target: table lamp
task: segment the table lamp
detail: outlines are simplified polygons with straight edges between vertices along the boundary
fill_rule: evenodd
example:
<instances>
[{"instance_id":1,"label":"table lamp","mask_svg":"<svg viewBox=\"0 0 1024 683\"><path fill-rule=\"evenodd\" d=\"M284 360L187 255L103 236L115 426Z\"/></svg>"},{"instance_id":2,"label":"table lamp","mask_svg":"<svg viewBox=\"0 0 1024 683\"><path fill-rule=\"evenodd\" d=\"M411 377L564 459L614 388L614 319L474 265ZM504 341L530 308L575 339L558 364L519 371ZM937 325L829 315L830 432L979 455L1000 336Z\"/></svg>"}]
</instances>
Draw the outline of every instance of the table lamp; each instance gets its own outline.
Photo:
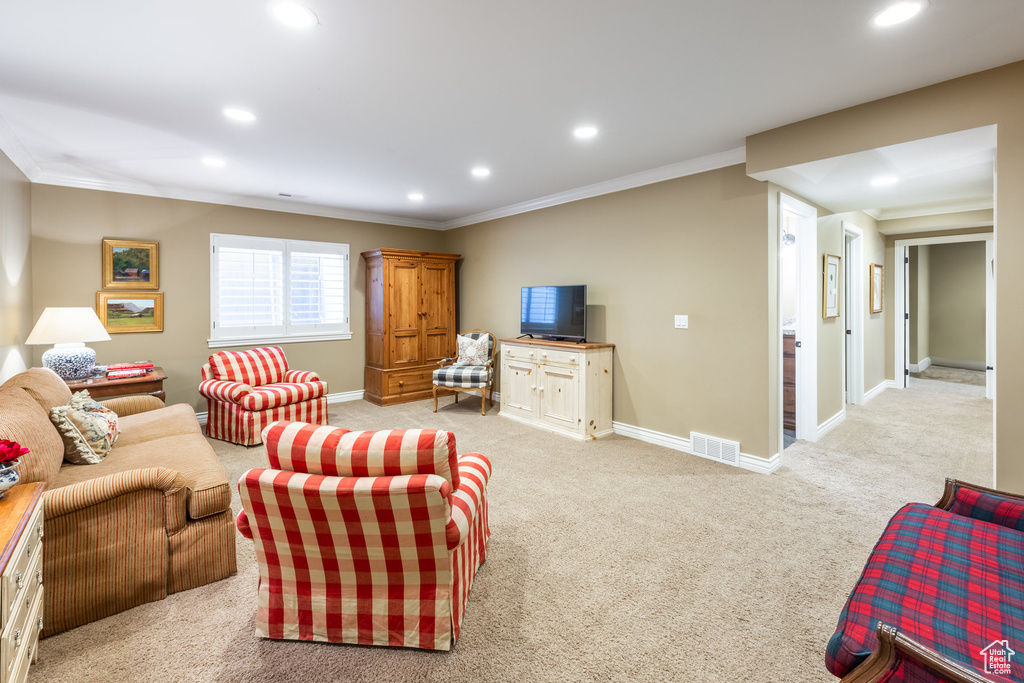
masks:
<instances>
[{"instance_id":1,"label":"table lamp","mask_svg":"<svg viewBox=\"0 0 1024 683\"><path fill-rule=\"evenodd\" d=\"M85 346L85 342L107 341L111 339L93 309L86 307L46 307L25 342L30 345L53 344L53 348L44 352L42 356L43 366L52 370L64 380L77 380L89 378L95 362L96 354L94 350Z\"/></svg>"}]
</instances>

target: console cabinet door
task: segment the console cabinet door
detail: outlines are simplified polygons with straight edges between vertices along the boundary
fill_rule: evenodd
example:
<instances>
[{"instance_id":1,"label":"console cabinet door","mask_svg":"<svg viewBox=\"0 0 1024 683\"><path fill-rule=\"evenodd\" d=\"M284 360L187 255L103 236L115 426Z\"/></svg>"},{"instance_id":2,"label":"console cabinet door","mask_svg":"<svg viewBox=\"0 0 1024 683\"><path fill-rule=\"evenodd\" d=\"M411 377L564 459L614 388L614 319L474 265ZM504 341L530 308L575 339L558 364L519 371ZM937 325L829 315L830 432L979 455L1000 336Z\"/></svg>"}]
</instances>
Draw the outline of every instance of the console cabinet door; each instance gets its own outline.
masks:
<instances>
[{"instance_id":1,"label":"console cabinet door","mask_svg":"<svg viewBox=\"0 0 1024 683\"><path fill-rule=\"evenodd\" d=\"M525 417L533 417L537 412L537 366L532 363L511 359L505 359L502 366L501 381L501 408L521 415Z\"/></svg>"},{"instance_id":2,"label":"console cabinet door","mask_svg":"<svg viewBox=\"0 0 1024 683\"><path fill-rule=\"evenodd\" d=\"M539 378L540 418L547 423L571 431L579 431L579 378L577 369L545 365L539 365L538 370Z\"/></svg>"}]
</instances>

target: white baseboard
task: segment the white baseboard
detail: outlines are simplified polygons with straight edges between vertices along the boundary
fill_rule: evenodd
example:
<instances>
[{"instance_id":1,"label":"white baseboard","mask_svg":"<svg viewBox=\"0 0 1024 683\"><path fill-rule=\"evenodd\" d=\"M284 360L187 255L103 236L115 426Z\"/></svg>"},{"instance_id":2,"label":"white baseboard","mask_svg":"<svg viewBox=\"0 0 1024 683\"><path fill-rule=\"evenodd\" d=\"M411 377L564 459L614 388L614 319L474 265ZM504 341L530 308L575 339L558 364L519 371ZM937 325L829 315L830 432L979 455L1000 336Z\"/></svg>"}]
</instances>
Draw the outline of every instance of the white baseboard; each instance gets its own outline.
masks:
<instances>
[{"instance_id":1,"label":"white baseboard","mask_svg":"<svg viewBox=\"0 0 1024 683\"><path fill-rule=\"evenodd\" d=\"M929 356L921 360L917 364L911 363L909 366L910 372L914 373L918 373L924 371L932 364L932 360Z\"/></svg>"},{"instance_id":2,"label":"white baseboard","mask_svg":"<svg viewBox=\"0 0 1024 683\"><path fill-rule=\"evenodd\" d=\"M364 390L358 390L354 391L333 393L326 395L327 403L332 404L341 403L350 401L361 400L364 395ZM196 412L197 419L202 426L206 425L208 421L208 411Z\"/></svg>"},{"instance_id":3,"label":"white baseboard","mask_svg":"<svg viewBox=\"0 0 1024 683\"><path fill-rule=\"evenodd\" d=\"M930 360L932 364L948 367L979 371L986 371L986 365L984 361L978 361L954 359L938 357L932 357Z\"/></svg>"},{"instance_id":4,"label":"white baseboard","mask_svg":"<svg viewBox=\"0 0 1024 683\"><path fill-rule=\"evenodd\" d=\"M895 380L889 379L885 381L886 388L901 389L904 387Z\"/></svg>"},{"instance_id":5,"label":"white baseboard","mask_svg":"<svg viewBox=\"0 0 1024 683\"><path fill-rule=\"evenodd\" d=\"M845 407L823 423L818 425L817 432L817 440L819 440L831 431L845 420L846 414Z\"/></svg>"},{"instance_id":6,"label":"white baseboard","mask_svg":"<svg viewBox=\"0 0 1024 683\"><path fill-rule=\"evenodd\" d=\"M689 439L636 426L625 423L613 421L613 432L617 434L694 455ZM739 466L744 469L763 474L770 474L781 466L781 459L778 453L768 458L741 453Z\"/></svg>"},{"instance_id":7,"label":"white baseboard","mask_svg":"<svg viewBox=\"0 0 1024 683\"><path fill-rule=\"evenodd\" d=\"M876 386L865 393L863 399L862 405L867 404L872 399L880 394L888 388L889 388L889 380L884 380Z\"/></svg>"}]
</instances>

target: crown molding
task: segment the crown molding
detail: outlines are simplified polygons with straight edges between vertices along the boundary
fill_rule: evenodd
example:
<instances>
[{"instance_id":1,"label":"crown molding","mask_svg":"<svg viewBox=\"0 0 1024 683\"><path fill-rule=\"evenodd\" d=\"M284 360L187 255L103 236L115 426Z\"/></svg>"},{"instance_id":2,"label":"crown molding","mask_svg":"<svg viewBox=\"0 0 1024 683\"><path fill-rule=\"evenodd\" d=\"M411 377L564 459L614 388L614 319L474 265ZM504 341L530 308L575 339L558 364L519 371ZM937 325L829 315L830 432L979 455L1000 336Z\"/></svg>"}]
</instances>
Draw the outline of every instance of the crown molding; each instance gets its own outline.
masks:
<instances>
[{"instance_id":1,"label":"crown molding","mask_svg":"<svg viewBox=\"0 0 1024 683\"><path fill-rule=\"evenodd\" d=\"M528 212L561 204L612 193L686 176L705 172L739 164L745 163L745 146L731 150L705 156L577 188L570 190L448 221L440 225L443 231Z\"/></svg>"},{"instance_id":2,"label":"crown molding","mask_svg":"<svg viewBox=\"0 0 1024 683\"><path fill-rule=\"evenodd\" d=\"M0 117L0 149L31 182L42 173L42 169L16 136L13 130L3 117Z\"/></svg>"},{"instance_id":3,"label":"crown molding","mask_svg":"<svg viewBox=\"0 0 1024 683\"><path fill-rule=\"evenodd\" d=\"M289 213L341 219L356 221L437 230L441 229L441 223L433 221L351 210L312 204L301 204L281 199L240 196L222 192L153 186L142 183L66 176L41 171L36 178L29 178L34 182L40 184L115 192L138 195L175 199Z\"/></svg>"},{"instance_id":4,"label":"crown molding","mask_svg":"<svg viewBox=\"0 0 1024 683\"><path fill-rule=\"evenodd\" d=\"M953 200L909 207L897 207L890 209L879 209L877 219L881 221L970 211L990 209L994 209L994 196L961 200Z\"/></svg>"}]
</instances>

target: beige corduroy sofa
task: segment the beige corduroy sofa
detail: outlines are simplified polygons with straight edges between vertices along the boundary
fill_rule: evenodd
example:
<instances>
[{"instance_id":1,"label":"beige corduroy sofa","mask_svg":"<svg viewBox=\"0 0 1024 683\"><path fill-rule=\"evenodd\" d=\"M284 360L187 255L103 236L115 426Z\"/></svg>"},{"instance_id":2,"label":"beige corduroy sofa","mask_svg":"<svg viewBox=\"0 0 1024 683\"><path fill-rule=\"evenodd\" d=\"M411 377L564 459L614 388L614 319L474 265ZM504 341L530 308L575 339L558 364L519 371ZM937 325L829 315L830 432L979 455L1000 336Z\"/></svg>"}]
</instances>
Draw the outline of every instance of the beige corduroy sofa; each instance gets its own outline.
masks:
<instances>
[{"instance_id":1,"label":"beige corduroy sofa","mask_svg":"<svg viewBox=\"0 0 1024 683\"><path fill-rule=\"evenodd\" d=\"M44 635L51 635L175 593L226 577L236 572L235 535L230 504L231 488L223 467L203 435L192 407L184 404L168 406L153 396L124 397L101 402L119 416L120 435L108 456L98 465L65 464L62 439L48 417L50 407L68 404L72 394L63 381L49 369L35 368L16 375L0 387L0 437L17 441L32 451L21 459L20 471L22 482L44 481Z\"/></svg>"}]
</instances>

